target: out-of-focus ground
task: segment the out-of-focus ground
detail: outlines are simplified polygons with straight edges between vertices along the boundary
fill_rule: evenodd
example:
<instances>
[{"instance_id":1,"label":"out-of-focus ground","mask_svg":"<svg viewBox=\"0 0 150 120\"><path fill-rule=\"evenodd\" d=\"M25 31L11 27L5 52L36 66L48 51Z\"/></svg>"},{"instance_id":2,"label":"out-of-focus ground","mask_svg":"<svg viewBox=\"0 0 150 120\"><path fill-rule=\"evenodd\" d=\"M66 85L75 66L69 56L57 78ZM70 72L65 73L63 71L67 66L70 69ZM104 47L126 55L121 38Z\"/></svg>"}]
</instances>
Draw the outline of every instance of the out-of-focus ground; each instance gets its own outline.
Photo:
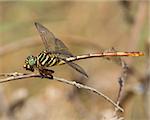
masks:
<instances>
[{"instance_id":1,"label":"out-of-focus ground","mask_svg":"<svg viewBox=\"0 0 150 120\"><path fill-rule=\"evenodd\" d=\"M27 56L32 54L37 56L44 48L41 39L34 25L35 21L44 25L66 44L72 53L76 55L101 51L101 48L107 50L113 47L120 51L141 51L145 52L145 57L131 57L123 58L133 70L125 83L124 90L122 95L124 96L129 93L128 97L124 98L123 106L126 111L121 116L125 117L126 120L148 120L149 115L148 112L150 105L148 95L148 80L145 76L149 74L148 62L149 60L148 55L149 51L148 40L148 0L143 2L138 1L130 2L109 1L79 2L43 2L41 1L37 2L33 1L27 2L0 2L0 73L11 72L27 72L22 67ZM6 83L0 85L0 119L5 120L9 119L20 120L98 120L106 118L108 120L113 117L114 107L101 97L89 92L85 90L79 90L74 87L54 81L43 79L29 79L27 80L23 80ZM89 86L93 87L109 96L112 100L116 101L118 91L119 87L118 83L118 79L121 73L122 68L115 63L114 62L99 58L93 58L76 62L85 69L89 76L89 80L86 80L71 68L66 65L54 67L55 75L70 80L77 80Z\"/></svg>"}]
</instances>

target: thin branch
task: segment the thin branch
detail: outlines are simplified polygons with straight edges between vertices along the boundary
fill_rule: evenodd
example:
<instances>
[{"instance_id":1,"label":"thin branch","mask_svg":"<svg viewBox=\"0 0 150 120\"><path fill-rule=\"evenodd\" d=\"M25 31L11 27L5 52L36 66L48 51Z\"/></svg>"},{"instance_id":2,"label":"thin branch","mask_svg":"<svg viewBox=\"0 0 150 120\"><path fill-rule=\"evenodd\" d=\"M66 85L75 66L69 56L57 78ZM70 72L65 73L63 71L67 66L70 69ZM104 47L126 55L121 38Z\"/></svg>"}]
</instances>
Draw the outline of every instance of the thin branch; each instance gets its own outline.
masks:
<instances>
[{"instance_id":1,"label":"thin branch","mask_svg":"<svg viewBox=\"0 0 150 120\"><path fill-rule=\"evenodd\" d=\"M123 70L120 77L119 78L119 82L118 80L119 84L119 90L117 100L117 102L116 102L119 107L121 96L122 96L124 84L127 78L128 68L127 64L120 58L122 65L121 65L123 69ZM115 111L116 113L118 110L118 108L116 108Z\"/></svg>"},{"instance_id":2,"label":"thin branch","mask_svg":"<svg viewBox=\"0 0 150 120\"><path fill-rule=\"evenodd\" d=\"M117 98L117 101L116 103L119 107L120 101L120 99L122 95L124 84L125 80L127 79L127 75L128 67L126 63L125 64L125 60L124 62L121 57L119 57L115 60L120 66L121 64L122 69L123 69L120 77L119 78L119 82L118 80L119 84L119 90ZM117 117L117 114L115 113L117 113L119 109L116 107L115 108L114 117ZM113 48L111 49L115 52L118 52Z\"/></svg>"},{"instance_id":3,"label":"thin branch","mask_svg":"<svg viewBox=\"0 0 150 120\"><path fill-rule=\"evenodd\" d=\"M125 82L127 78L128 68L127 64L122 60L122 66L123 70L120 77L119 76L119 81L118 81L120 86L118 95L117 100L118 103L120 100L122 90Z\"/></svg>"},{"instance_id":4,"label":"thin branch","mask_svg":"<svg viewBox=\"0 0 150 120\"><path fill-rule=\"evenodd\" d=\"M50 80L54 80L64 83L75 86L75 87L84 89L92 92L103 97L103 98L109 102L122 112L124 112L123 108L122 108L118 105L112 100L101 92L100 92L97 90L91 87L78 83L74 81L70 81L62 78L55 77L52 79ZM39 78L43 78L42 77L40 74L32 74L20 73L14 72L16 73L4 73L0 74L0 76L6 76L4 77L9 76L6 78L0 79L0 83L5 83L11 81L18 80L22 79L35 77ZM43 77L45 78L50 79L48 76Z\"/></svg>"}]
</instances>

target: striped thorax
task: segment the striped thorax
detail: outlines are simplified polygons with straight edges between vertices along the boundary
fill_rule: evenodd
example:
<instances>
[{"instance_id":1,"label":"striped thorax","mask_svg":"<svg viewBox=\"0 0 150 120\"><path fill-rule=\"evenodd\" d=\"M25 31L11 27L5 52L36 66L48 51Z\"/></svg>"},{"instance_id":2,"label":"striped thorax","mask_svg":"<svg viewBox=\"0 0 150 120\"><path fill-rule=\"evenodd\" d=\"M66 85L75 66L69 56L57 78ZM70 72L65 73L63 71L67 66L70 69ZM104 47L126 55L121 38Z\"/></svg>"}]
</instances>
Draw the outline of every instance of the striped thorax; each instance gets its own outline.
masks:
<instances>
[{"instance_id":1,"label":"striped thorax","mask_svg":"<svg viewBox=\"0 0 150 120\"><path fill-rule=\"evenodd\" d=\"M45 67L49 67L54 66L58 64L59 64L60 60L58 59L57 54L49 53L48 53L45 51L44 51L40 53L37 58L38 64L36 65L44 66Z\"/></svg>"}]
</instances>

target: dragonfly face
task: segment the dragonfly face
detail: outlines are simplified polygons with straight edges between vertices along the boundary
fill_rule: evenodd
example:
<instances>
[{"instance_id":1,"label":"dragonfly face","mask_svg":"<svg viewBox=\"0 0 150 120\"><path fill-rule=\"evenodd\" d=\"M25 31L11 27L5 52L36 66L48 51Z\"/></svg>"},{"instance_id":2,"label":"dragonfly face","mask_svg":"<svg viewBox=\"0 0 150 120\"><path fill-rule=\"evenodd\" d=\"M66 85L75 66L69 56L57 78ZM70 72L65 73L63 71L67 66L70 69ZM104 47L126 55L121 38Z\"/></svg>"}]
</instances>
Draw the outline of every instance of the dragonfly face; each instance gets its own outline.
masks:
<instances>
[{"instance_id":1,"label":"dragonfly face","mask_svg":"<svg viewBox=\"0 0 150 120\"><path fill-rule=\"evenodd\" d=\"M31 55L32 56L29 56L26 58L24 67L25 69L33 72L34 70L34 68L37 64L37 58L36 57Z\"/></svg>"}]
</instances>

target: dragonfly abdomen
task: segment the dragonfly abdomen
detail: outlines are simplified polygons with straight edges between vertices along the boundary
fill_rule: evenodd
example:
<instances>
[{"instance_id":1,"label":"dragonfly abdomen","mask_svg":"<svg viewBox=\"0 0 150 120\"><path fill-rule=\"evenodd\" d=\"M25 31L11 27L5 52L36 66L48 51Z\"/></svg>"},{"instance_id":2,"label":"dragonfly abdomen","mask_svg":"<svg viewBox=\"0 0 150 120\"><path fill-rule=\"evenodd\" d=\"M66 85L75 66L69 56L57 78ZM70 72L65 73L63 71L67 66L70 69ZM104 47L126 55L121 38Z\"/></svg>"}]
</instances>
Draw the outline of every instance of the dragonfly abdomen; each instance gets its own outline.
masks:
<instances>
[{"instance_id":1,"label":"dragonfly abdomen","mask_svg":"<svg viewBox=\"0 0 150 120\"><path fill-rule=\"evenodd\" d=\"M60 61L55 54L52 54L43 52L39 54L38 59L40 65L43 66L48 67L57 65Z\"/></svg>"}]
</instances>

